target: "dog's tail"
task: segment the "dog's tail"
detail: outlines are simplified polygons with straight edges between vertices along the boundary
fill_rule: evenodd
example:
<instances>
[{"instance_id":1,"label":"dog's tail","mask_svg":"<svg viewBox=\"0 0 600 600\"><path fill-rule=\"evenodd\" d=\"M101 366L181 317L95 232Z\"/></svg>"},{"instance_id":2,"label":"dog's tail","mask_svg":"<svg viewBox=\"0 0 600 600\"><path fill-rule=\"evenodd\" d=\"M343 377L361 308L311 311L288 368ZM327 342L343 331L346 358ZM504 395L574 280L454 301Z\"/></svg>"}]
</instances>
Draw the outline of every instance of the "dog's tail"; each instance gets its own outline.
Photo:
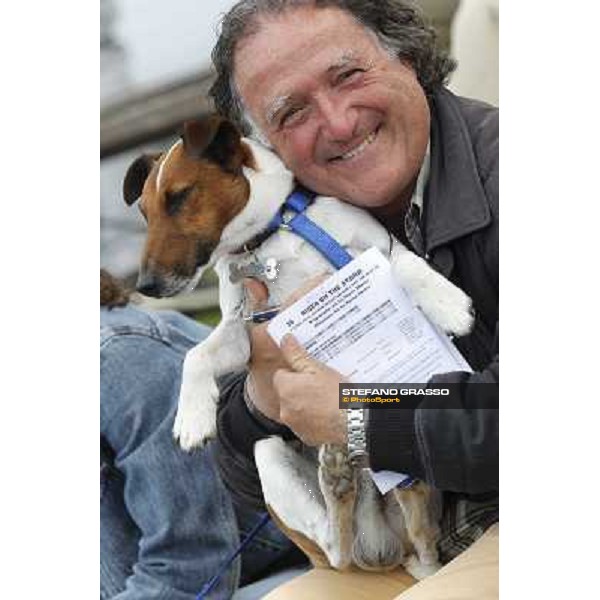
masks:
<instances>
[{"instance_id":1,"label":"dog's tail","mask_svg":"<svg viewBox=\"0 0 600 600\"><path fill-rule=\"evenodd\" d=\"M100 269L100 305L109 308L126 305L129 302L132 291L127 288L124 283L117 279L104 269Z\"/></svg>"}]
</instances>

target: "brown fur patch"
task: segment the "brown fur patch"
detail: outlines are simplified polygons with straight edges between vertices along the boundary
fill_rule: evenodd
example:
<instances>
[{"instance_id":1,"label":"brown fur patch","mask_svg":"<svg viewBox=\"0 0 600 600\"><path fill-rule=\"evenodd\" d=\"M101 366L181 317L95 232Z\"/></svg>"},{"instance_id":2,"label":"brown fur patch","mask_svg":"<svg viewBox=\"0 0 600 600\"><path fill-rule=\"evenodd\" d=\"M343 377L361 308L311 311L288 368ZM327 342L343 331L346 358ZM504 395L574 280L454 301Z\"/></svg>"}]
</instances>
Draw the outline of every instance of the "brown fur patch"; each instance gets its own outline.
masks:
<instances>
[{"instance_id":1,"label":"brown fur patch","mask_svg":"<svg viewBox=\"0 0 600 600\"><path fill-rule=\"evenodd\" d=\"M311 562L314 567L321 568L330 568L329 562L325 554L316 543L297 531L290 529L283 523L267 503L267 509L276 524L280 530L304 552Z\"/></svg>"},{"instance_id":2,"label":"brown fur patch","mask_svg":"<svg viewBox=\"0 0 600 600\"><path fill-rule=\"evenodd\" d=\"M190 157L181 145L174 149L162 171L161 180L161 189L157 191L157 176L160 163L156 164L147 180L142 194L141 209L148 222L148 234L142 263L161 273L193 274L196 268L198 245L203 244L208 247L217 245L223 230L230 221L244 209L249 197L249 184L243 175L236 175L225 172L215 164L207 160ZM167 215L168 193L176 193L185 188L191 189L180 209L173 215Z\"/></svg>"},{"instance_id":3,"label":"brown fur patch","mask_svg":"<svg viewBox=\"0 0 600 600\"><path fill-rule=\"evenodd\" d=\"M252 152L250 148L246 143L242 142L241 145L242 159L242 163L246 166L256 171L258 168L256 163Z\"/></svg>"},{"instance_id":4,"label":"brown fur patch","mask_svg":"<svg viewBox=\"0 0 600 600\"><path fill-rule=\"evenodd\" d=\"M130 298L131 291L126 288L122 282L113 276L107 271L104 269L100 269L100 305L110 308L117 306L123 306L127 304Z\"/></svg>"},{"instance_id":5,"label":"brown fur patch","mask_svg":"<svg viewBox=\"0 0 600 600\"><path fill-rule=\"evenodd\" d=\"M438 525L428 517L428 506L431 502L432 488L423 482L419 481L413 485L404 489L394 489L394 495L403 508L406 527L411 541L417 539L430 540L433 545L435 545L435 539L438 533Z\"/></svg>"}]
</instances>

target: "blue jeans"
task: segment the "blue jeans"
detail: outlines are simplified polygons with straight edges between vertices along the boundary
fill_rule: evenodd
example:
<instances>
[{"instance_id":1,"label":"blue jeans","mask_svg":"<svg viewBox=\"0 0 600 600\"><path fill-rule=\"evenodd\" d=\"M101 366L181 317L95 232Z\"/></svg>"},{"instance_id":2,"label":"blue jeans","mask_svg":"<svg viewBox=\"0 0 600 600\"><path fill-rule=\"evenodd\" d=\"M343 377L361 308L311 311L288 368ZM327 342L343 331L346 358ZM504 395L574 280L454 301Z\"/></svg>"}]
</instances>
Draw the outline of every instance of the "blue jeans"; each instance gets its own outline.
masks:
<instances>
[{"instance_id":1,"label":"blue jeans","mask_svg":"<svg viewBox=\"0 0 600 600\"><path fill-rule=\"evenodd\" d=\"M146 312L131 306L101 311L101 598L120 600L193 600L205 582L213 576L226 558L239 545L239 539L262 517L261 513L234 506L217 473L211 447L188 454L179 449L171 433L177 403L183 359L187 351L205 337L210 330L175 312ZM209 598L229 598L240 583L251 581L293 552L291 543L270 522L221 581Z\"/></svg>"}]
</instances>

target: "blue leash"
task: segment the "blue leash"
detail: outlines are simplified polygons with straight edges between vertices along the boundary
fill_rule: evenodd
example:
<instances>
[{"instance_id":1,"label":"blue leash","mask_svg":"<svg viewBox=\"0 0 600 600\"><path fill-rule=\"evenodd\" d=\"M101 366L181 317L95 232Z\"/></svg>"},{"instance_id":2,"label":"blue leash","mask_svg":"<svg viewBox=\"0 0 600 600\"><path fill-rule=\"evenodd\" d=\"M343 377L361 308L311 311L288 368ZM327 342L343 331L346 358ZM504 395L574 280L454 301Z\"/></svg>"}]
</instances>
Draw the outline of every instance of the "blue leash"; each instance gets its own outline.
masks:
<instances>
[{"instance_id":1,"label":"blue leash","mask_svg":"<svg viewBox=\"0 0 600 600\"><path fill-rule=\"evenodd\" d=\"M269 513L265 513L261 519L246 536L239 546L227 559L221 566L216 574L204 585L199 593L196 597L196 600L204 600L208 595L214 589L237 556L243 551L262 528L269 522L270 518Z\"/></svg>"},{"instance_id":2,"label":"blue leash","mask_svg":"<svg viewBox=\"0 0 600 600\"><path fill-rule=\"evenodd\" d=\"M302 188L296 188L287 198L278 213L274 216L269 225L268 230L274 231L280 228L292 231L307 241L316 249L338 270L352 261L352 256L330 235L307 217L304 213L314 200L314 194ZM249 533L237 549L228 557L219 570L203 587L195 600L204 600L215 587L235 559L248 545L258 533L271 519L267 512L261 520ZM401 489L408 487L414 483L415 479L411 477L402 481L397 487ZM286 211L296 213L291 217L286 216Z\"/></svg>"}]
</instances>

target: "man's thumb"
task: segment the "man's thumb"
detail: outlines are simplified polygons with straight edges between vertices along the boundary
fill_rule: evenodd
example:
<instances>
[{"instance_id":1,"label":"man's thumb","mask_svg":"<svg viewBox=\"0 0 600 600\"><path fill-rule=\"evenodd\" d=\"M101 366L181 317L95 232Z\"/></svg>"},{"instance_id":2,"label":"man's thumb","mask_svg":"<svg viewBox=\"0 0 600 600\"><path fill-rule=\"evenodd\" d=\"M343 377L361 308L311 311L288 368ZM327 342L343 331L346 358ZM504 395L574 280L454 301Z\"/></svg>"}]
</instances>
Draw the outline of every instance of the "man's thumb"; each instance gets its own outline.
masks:
<instances>
[{"instance_id":1,"label":"man's thumb","mask_svg":"<svg viewBox=\"0 0 600 600\"><path fill-rule=\"evenodd\" d=\"M286 334L281 341L280 349L285 360L289 367L294 371L300 373L315 373L321 369L323 365L312 358L292 334Z\"/></svg>"},{"instance_id":2,"label":"man's thumb","mask_svg":"<svg viewBox=\"0 0 600 600\"><path fill-rule=\"evenodd\" d=\"M246 292L247 302L247 308L251 311L261 310L261 309L265 308L268 298L268 291L265 284L260 281L250 278L245 278L242 282L244 288Z\"/></svg>"}]
</instances>

